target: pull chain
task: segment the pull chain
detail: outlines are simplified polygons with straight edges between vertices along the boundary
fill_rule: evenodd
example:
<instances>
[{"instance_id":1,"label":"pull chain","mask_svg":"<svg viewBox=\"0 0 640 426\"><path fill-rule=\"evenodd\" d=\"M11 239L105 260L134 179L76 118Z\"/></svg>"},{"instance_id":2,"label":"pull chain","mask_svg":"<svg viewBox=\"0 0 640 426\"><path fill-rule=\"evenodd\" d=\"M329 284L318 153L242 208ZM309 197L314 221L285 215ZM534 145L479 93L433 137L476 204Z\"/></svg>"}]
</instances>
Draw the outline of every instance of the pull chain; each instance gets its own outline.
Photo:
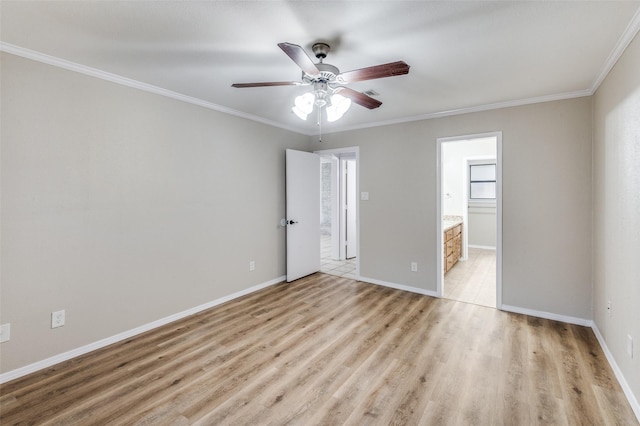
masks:
<instances>
[{"instance_id":1,"label":"pull chain","mask_svg":"<svg viewBox=\"0 0 640 426\"><path fill-rule=\"evenodd\" d=\"M318 112L317 125L319 129L319 141L321 144L322 140L322 124L321 108L317 108Z\"/></svg>"}]
</instances>

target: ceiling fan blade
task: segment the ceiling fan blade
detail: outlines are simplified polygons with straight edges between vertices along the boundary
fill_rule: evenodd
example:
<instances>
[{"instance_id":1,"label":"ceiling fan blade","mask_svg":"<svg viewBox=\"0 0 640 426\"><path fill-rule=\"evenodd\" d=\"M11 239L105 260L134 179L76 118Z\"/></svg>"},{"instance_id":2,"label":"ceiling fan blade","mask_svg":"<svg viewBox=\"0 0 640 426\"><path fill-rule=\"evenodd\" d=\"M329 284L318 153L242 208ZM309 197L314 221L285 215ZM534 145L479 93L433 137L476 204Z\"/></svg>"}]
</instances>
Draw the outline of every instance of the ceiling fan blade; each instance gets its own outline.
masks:
<instances>
[{"instance_id":1,"label":"ceiling fan blade","mask_svg":"<svg viewBox=\"0 0 640 426\"><path fill-rule=\"evenodd\" d=\"M263 87L280 86L301 85L301 82L257 82L255 83L236 83L232 84L232 87L239 88Z\"/></svg>"},{"instance_id":2,"label":"ceiling fan blade","mask_svg":"<svg viewBox=\"0 0 640 426\"><path fill-rule=\"evenodd\" d=\"M383 104L379 101L365 94L346 87L341 87L336 89L336 93L338 93L343 96L349 98L354 102L360 105L369 109L373 109L377 108Z\"/></svg>"},{"instance_id":3,"label":"ceiling fan blade","mask_svg":"<svg viewBox=\"0 0 640 426\"><path fill-rule=\"evenodd\" d=\"M348 83L360 81L408 74L410 66L402 61L399 61L390 63L364 68L345 72L336 77L340 83Z\"/></svg>"},{"instance_id":4,"label":"ceiling fan blade","mask_svg":"<svg viewBox=\"0 0 640 426\"><path fill-rule=\"evenodd\" d=\"M316 76L321 73L311 59L304 50L303 48L298 45L293 44L285 42L283 43L278 43L278 45L300 68L308 75L312 76Z\"/></svg>"}]
</instances>

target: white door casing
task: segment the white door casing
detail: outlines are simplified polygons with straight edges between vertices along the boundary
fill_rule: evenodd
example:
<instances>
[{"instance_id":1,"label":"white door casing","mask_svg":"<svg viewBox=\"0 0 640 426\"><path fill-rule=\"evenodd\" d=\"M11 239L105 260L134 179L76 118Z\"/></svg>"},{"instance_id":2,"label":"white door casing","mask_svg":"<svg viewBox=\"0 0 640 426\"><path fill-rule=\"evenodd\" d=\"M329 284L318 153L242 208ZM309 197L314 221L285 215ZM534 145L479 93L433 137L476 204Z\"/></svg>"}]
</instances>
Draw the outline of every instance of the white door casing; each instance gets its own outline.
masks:
<instances>
[{"instance_id":1,"label":"white door casing","mask_svg":"<svg viewBox=\"0 0 640 426\"><path fill-rule=\"evenodd\" d=\"M345 161L346 179L345 192L346 222L346 258L349 259L356 257L356 206L357 202L356 183L356 163L355 159L349 159Z\"/></svg>"}]
</instances>

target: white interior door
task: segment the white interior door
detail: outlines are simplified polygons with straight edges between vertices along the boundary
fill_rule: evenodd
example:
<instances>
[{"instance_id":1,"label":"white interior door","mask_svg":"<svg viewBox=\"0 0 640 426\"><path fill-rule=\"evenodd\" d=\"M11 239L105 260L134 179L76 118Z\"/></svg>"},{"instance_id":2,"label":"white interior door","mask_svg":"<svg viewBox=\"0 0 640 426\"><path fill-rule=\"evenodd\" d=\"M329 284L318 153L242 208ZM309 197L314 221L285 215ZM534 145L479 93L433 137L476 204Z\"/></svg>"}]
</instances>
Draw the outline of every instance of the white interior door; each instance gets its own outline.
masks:
<instances>
[{"instance_id":1,"label":"white interior door","mask_svg":"<svg viewBox=\"0 0 640 426\"><path fill-rule=\"evenodd\" d=\"M320 158L318 154L286 149L286 203L287 225L287 283L311 274L320 270Z\"/></svg>"}]
</instances>

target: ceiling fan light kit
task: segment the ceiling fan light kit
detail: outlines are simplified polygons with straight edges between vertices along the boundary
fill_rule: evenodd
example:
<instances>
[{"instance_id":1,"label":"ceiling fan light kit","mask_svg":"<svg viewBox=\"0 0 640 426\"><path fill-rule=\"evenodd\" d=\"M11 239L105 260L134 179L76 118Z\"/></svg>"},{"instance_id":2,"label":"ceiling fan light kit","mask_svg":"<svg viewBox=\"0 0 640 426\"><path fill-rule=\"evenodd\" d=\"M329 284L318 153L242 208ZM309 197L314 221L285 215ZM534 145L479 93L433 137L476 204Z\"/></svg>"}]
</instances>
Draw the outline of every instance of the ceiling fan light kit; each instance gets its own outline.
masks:
<instances>
[{"instance_id":1,"label":"ceiling fan light kit","mask_svg":"<svg viewBox=\"0 0 640 426\"><path fill-rule=\"evenodd\" d=\"M313 110L314 106L318 107L319 112L324 107L325 109L327 121L332 122L341 118L351 105L351 100L337 93L326 84L328 83L318 82L314 84L314 91L306 93L295 98L292 110L301 120L306 120L308 116Z\"/></svg>"},{"instance_id":2,"label":"ceiling fan light kit","mask_svg":"<svg viewBox=\"0 0 640 426\"><path fill-rule=\"evenodd\" d=\"M241 88L298 85L313 86L313 90L295 98L292 112L302 120L306 120L309 114L313 111L314 107L318 107L318 123L320 123L322 109L325 110L327 121L332 122L340 119L350 107L352 102L369 109L377 108L383 103L368 95L343 86L354 82L408 74L410 66L402 61L394 62L341 73L337 67L323 62L330 50L330 46L325 43L315 43L312 47L313 53L320 62L314 63L301 46L289 43L279 43L278 45L302 70L301 82L271 82L249 83L234 83L232 87Z\"/></svg>"}]
</instances>

